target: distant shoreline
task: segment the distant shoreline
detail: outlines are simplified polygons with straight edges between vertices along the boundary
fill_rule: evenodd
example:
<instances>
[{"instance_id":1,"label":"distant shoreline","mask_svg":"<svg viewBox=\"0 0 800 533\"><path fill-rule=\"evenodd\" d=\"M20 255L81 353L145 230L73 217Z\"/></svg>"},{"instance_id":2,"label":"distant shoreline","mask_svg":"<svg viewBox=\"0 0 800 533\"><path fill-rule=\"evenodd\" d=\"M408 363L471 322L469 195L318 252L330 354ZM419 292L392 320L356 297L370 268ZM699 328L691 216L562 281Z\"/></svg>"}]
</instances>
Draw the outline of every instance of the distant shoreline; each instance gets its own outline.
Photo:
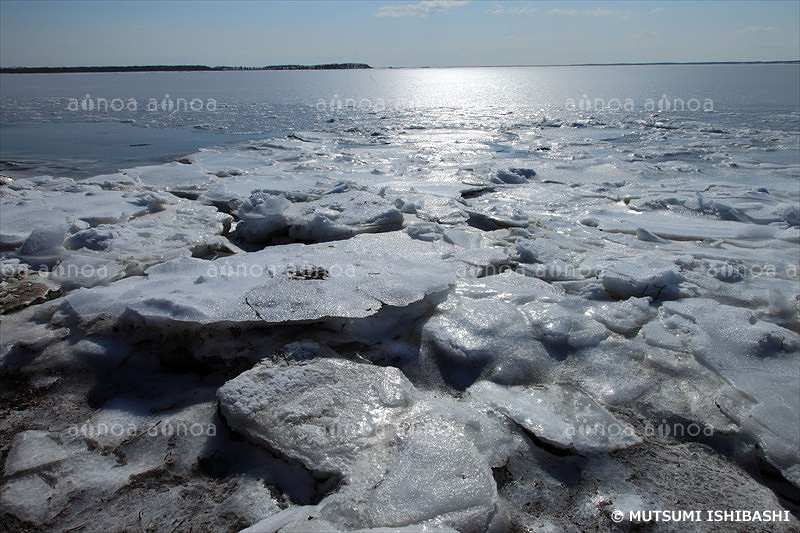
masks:
<instances>
[{"instance_id":1,"label":"distant shoreline","mask_svg":"<svg viewBox=\"0 0 800 533\"><path fill-rule=\"evenodd\" d=\"M60 73L114 73L137 72L197 72L295 70L351 70L374 69L380 70L393 69L430 69L445 68L449 69L464 68L521 68L566 67L621 66L659 66L682 65L688 66L695 65L749 65L800 64L800 60L782 60L778 61L712 61L690 62L642 62L596 63L549 64L517 65L438 66L404 67L373 67L364 63L341 63L310 65L273 65L261 67L231 66L180 65L107 66L51 67L0 67L0 74L37 74Z\"/></svg>"},{"instance_id":2,"label":"distant shoreline","mask_svg":"<svg viewBox=\"0 0 800 533\"><path fill-rule=\"evenodd\" d=\"M119 72L194 72L217 71L241 71L264 70L338 70L371 69L370 65L363 63L334 63L330 64L306 65L273 65L261 67L227 66L181 65L103 66L55 67L0 67L0 73L7 74L69 73L96 73Z\"/></svg>"},{"instance_id":3,"label":"distant shoreline","mask_svg":"<svg viewBox=\"0 0 800 533\"><path fill-rule=\"evenodd\" d=\"M455 67L412 67L415 68L515 68L538 67L573 67L596 66L657 66L680 65L729 65L752 64L800 64L800 59L796 60L760 61L711 61L689 62L629 62L607 63L582 63L560 64L513 65L493 66Z\"/></svg>"}]
</instances>

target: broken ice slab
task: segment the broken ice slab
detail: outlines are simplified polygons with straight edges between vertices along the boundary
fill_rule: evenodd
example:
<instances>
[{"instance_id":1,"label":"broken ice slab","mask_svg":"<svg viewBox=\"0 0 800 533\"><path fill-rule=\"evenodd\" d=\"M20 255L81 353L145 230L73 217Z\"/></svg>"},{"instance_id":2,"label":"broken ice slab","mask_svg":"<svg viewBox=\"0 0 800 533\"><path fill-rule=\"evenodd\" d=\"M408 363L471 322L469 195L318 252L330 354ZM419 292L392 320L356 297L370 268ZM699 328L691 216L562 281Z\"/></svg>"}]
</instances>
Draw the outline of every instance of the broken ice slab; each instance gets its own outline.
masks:
<instances>
[{"instance_id":1,"label":"broken ice slab","mask_svg":"<svg viewBox=\"0 0 800 533\"><path fill-rule=\"evenodd\" d=\"M19 249L17 253L20 260L28 264L34 269L49 269L56 265L60 260L64 251L62 244L66 236L66 229L62 226L46 226L34 228Z\"/></svg>"},{"instance_id":2,"label":"broken ice slab","mask_svg":"<svg viewBox=\"0 0 800 533\"><path fill-rule=\"evenodd\" d=\"M628 336L635 334L651 317L654 313L650 306L651 298L638 298L632 297L622 301L599 304L586 311L586 316L593 318L604 325L610 330L621 335Z\"/></svg>"},{"instance_id":3,"label":"broken ice slab","mask_svg":"<svg viewBox=\"0 0 800 533\"><path fill-rule=\"evenodd\" d=\"M34 469L64 460L75 452L76 446L66 447L56 440L57 436L41 430L29 430L21 432L14 436L5 464L4 476L10 477L20 472Z\"/></svg>"},{"instance_id":4,"label":"broken ice slab","mask_svg":"<svg viewBox=\"0 0 800 533\"><path fill-rule=\"evenodd\" d=\"M724 240L729 242L746 241L767 241L778 237L781 231L779 227L713 219L667 212L638 212L619 209L620 210L602 209L591 213L585 220L604 232L636 235L638 231L643 229L648 233L667 240L687 241Z\"/></svg>"},{"instance_id":5,"label":"broken ice slab","mask_svg":"<svg viewBox=\"0 0 800 533\"><path fill-rule=\"evenodd\" d=\"M376 194L364 191L346 191L326 195L316 201L305 203L294 203L286 210L285 214L289 227L289 237L294 240L321 242L348 238L360 233L377 233L400 229L403 222L403 216L393 204Z\"/></svg>"},{"instance_id":6,"label":"broken ice slab","mask_svg":"<svg viewBox=\"0 0 800 533\"><path fill-rule=\"evenodd\" d=\"M432 421L417 421L408 434L398 442L389 459L381 465L381 474L373 486L360 491L354 486L352 491L343 491L339 502L331 502L330 516L347 516L349 509L354 508L360 522L370 527L402 527L422 523L451 527L463 532L475 532L491 530L492 521L499 516L497 489L491 470L476 448L457 427Z\"/></svg>"},{"instance_id":7,"label":"broken ice slab","mask_svg":"<svg viewBox=\"0 0 800 533\"><path fill-rule=\"evenodd\" d=\"M488 524L497 512L497 492L489 464L464 432L464 422L449 417L446 404L428 403L400 371L393 367L381 367L344 360L323 358L285 365L264 362L227 383L218 392L221 412L231 427L255 443L298 460L314 472L336 474L345 478L338 491L326 497L312 514L344 530L359 527L400 527L423 523L454 527L461 531L477 531L476 524Z\"/></svg>"},{"instance_id":8,"label":"broken ice slab","mask_svg":"<svg viewBox=\"0 0 800 533\"><path fill-rule=\"evenodd\" d=\"M357 236L350 240L324 244L275 246L253 253L208 261L192 258L181 258L150 267L145 278L129 278L107 286L80 290L68 296L60 310L61 315L89 319L104 314L119 317L128 311L152 324L175 322L191 327L217 323L224 324L263 322L274 324L317 320L332 317L359 318L376 314L384 306L402 307L423 299L426 295L445 290L455 277L456 263L442 259L441 254L427 243L414 240L401 232Z\"/></svg>"},{"instance_id":9,"label":"broken ice slab","mask_svg":"<svg viewBox=\"0 0 800 533\"><path fill-rule=\"evenodd\" d=\"M122 224L105 224L77 231L67 237L63 244L70 252L65 253L64 260L53 273L55 279L69 286L91 286L121 277L121 270L128 275L142 275L145 270L152 265L182 256L208 257L220 252L230 252L236 249L223 235L229 230L232 220L229 215L218 212L215 208L181 200L159 212L138 217Z\"/></svg>"},{"instance_id":10,"label":"broken ice slab","mask_svg":"<svg viewBox=\"0 0 800 533\"><path fill-rule=\"evenodd\" d=\"M337 533L344 531L332 523L321 518L319 506L292 506L266 518L241 531L240 533L289 533L293 532L312 533ZM445 526L425 524L414 524L409 526L387 528L383 527L348 530L352 533L458 533L455 529Z\"/></svg>"},{"instance_id":11,"label":"broken ice slab","mask_svg":"<svg viewBox=\"0 0 800 533\"><path fill-rule=\"evenodd\" d=\"M800 403L800 336L795 332L756 318L750 310L721 304L709 299L687 299L677 302L667 302L659 309L658 320L644 325L642 332L647 343L677 351L691 353L703 364L751 399L756 404L727 402L719 407L757 441L767 460L780 469L789 481L800 487L800 422L796 414Z\"/></svg>"},{"instance_id":12,"label":"broken ice slab","mask_svg":"<svg viewBox=\"0 0 800 533\"><path fill-rule=\"evenodd\" d=\"M230 149L226 147L213 147L203 149L185 158L179 159L178 163L191 165L209 174L213 174L219 177L237 176L262 172L274 164L271 150L252 150Z\"/></svg>"},{"instance_id":13,"label":"broken ice slab","mask_svg":"<svg viewBox=\"0 0 800 533\"><path fill-rule=\"evenodd\" d=\"M502 169L497 171L495 175L491 179L492 182L500 184L520 184L527 183L527 180L534 177L536 173L533 169L527 168L510 168L506 170Z\"/></svg>"},{"instance_id":14,"label":"broken ice slab","mask_svg":"<svg viewBox=\"0 0 800 533\"><path fill-rule=\"evenodd\" d=\"M384 197L394 199L394 203L403 213L414 214L421 220L449 225L464 224L468 219L463 202L451 197L428 194L421 194L417 192L394 190L384 191Z\"/></svg>"},{"instance_id":15,"label":"broken ice slab","mask_svg":"<svg viewBox=\"0 0 800 533\"><path fill-rule=\"evenodd\" d=\"M582 454L614 451L637 444L642 441L630 425L618 419L585 393L569 385L550 385L531 387L506 387L480 380L468 389L469 394L476 399L487 403L516 422L540 440L550 445Z\"/></svg>"},{"instance_id":16,"label":"broken ice slab","mask_svg":"<svg viewBox=\"0 0 800 533\"><path fill-rule=\"evenodd\" d=\"M296 175L276 172L268 174L235 176L222 180L212 188L199 196L198 201L214 205L225 212L229 211L238 204L247 201L254 193L281 195L292 201L307 201L315 199L332 189L336 185L336 181L322 176L306 175Z\"/></svg>"},{"instance_id":17,"label":"broken ice slab","mask_svg":"<svg viewBox=\"0 0 800 533\"><path fill-rule=\"evenodd\" d=\"M528 303L521 307L521 311L527 319L529 328L532 336L547 345L559 347L583 348L597 345L609 335L609 331L599 322L569 307L556 303L535 301Z\"/></svg>"},{"instance_id":18,"label":"broken ice slab","mask_svg":"<svg viewBox=\"0 0 800 533\"><path fill-rule=\"evenodd\" d=\"M128 176L139 181L145 186L160 190L173 192L185 197L196 198L200 194L214 186L220 179L196 165L187 165L176 162L163 164L130 168L122 171Z\"/></svg>"},{"instance_id":19,"label":"broken ice slab","mask_svg":"<svg viewBox=\"0 0 800 533\"><path fill-rule=\"evenodd\" d=\"M469 224L473 226L484 230L489 231L501 228L522 227L528 227L532 221L526 213L516 205L512 203L505 202L491 195L484 195L467 201L468 206L465 210L469 216Z\"/></svg>"},{"instance_id":20,"label":"broken ice slab","mask_svg":"<svg viewBox=\"0 0 800 533\"><path fill-rule=\"evenodd\" d=\"M778 191L773 195L765 189L750 189L746 187L719 184L705 185L705 190L689 192L698 185L690 182L685 184L675 183L675 189L665 192L656 191L631 199L628 204L633 209L644 212L648 211L667 210L688 215L712 217L721 220L763 225L776 223L797 226L800 221L800 209L791 197Z\"/></svg>"},{"instance_id":21,"label":"broken ice slab","mask_svg":"<svg viewBox=\"0 0 800 533\"><path fill-rule=\"evenodd\" d=\"M59 227L65 231L76 223L85 227L123 222L131 218L163 209L165 204L176 199L170 195L161 195L150 193L127 193L119 191L106 191L91 185L73 185L60 190L49 190L45 191L36 189L16 191L14 195L0 195L0 247L7 249L16 249L22 245L34 229L42 227Z\"/></svg>"},{"instance_id":22,"label":"broken ice slab","mask_svg":"<svg viewBox=\"0 0 800 533\"><path fill-rule=\"evenodd\" d=\"M504 383L527 383L541 375L553 362L543 345L532 335L524 315L516 305L496 299L474 299L451 294L447 300L438 306L435 315L423 326L423 338L432 345L439 364L439 368L446 382L462 390L481 376Z\"/></svg>"},{"instance_id":23,"label":"broken ice slab","mask_svg":"<svg viewBox=\"0 0 800 533\"><path fill-rule=\"evenodd\" d=\"M609 330L592 317L586 316L583 307L576 299L568 300L562 289L536 278L530 278L511 271L498 275L472 280L461 280L445 301L438 305L436 311L423 327L423 339L431 345L445 381L458 388L465 388L481 377L497 383L516 385L536 382L557 362L551 353L570 348L580 349L596 345L610 335Z\"/></svg>"},{"instance_id":24,"label":"broken ice slab","mask_svg":"<svg viewBox=\"0 0 800 533\"><path fill-rule=\"evenodd\" d=\"M274 236L286 236L293 241L310 242L323 242L345 239L361 233L376 233L396 230L402 228L403 216L391 202L371 192L352 190L343 190L329 193L314 201L290 203L284 196L265 193L255 193L234 211L241 221L236 230L236 236L243 241L254 243L269 243Z\"/></svg>"},{"instance_id":25,"label":"broken ice slab","mask_svg":"<svg viewBox=\"0 0 800 533\"><path fill-rule=\"evenodd\" d=\"M681 284L686 280L680 272L680 268L674 260L646 255L633 257L587 262L581 268L597 272L604 289L613 296L622 299L634 297L639 298L649 296L655 299L666 300L676 299L682 297Z\"/></svg>"},{"instance_id":26,"label":"broken ice slab","mask_svg":"<svg viewBox=\"0 0 800 533\"><path fill-rule=\"evenodd\" d=\"M339 359L319 359L287 367L275 367L268 363L257 366L224 385L218 392L222 413L229 424L252 440L281 451L301 461L312 470L342 474L349 473L355 460L364 449L381 444L393 430L392 426L412 401L413 387L397 368L360 365Z\"/></svg>"}]
</instances>

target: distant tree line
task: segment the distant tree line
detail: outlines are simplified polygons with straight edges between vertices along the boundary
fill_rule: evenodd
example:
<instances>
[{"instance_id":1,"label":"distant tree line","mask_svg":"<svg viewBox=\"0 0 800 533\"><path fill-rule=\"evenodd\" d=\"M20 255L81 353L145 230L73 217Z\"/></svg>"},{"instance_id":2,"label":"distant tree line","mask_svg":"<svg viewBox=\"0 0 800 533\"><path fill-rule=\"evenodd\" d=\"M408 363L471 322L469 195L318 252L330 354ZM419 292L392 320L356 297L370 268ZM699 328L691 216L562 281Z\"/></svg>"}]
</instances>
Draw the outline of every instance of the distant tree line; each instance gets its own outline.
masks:
<instances>
[{"instance_id":1,"label":"distant tree line","mask_svg":"<svg viewBox=\"0 0 800 533\"><path fill-rule=\"evenodd\" d=\"M362 63L334 63L332 64L308 65L274 65L263 67L262 70L322 70L345 69L367 69L371 68L368 64Z\"/></svg>"},{"instance_id":2,"label":"distant tree line","mask_svg":"<svg viewBox=\"0 0 800 533\"><path fill-rule=\"evenodd\" d=\"M217 66L213 67L202 65L156 65L134 66L91 66L69 67L6 67L0 68L0 73L16 74L57 73L112 72L165 72L198 71L283 70L323 70L346 69L367 69L372 68L366 63L332 63L330 64L308 65L275 65L260 67L226 66Z\"/></svg>"}]
</instances>

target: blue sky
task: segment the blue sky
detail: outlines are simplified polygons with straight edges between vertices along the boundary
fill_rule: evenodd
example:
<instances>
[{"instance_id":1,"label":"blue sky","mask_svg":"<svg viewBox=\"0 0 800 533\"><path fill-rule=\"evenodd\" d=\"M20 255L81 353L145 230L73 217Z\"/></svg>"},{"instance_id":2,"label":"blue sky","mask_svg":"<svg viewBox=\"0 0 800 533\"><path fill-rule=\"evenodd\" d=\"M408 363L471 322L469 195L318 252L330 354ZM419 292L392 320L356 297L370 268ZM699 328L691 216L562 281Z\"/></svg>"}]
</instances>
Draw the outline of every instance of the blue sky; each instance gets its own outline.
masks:
<instances>
[{"instance_id":1,"label":"blue sky","mask_svg":"<svg viewBox=\"0 0 800 533\"><path fill-rule=\"evenodd\" d=\"M283 63L366 62L374 66L444 66L673 61L792 60L800 58L800 1L713 2L538 2L439 0L412 1L294 2L199 2L186 0L177 2L29 1L0 0L0 65L5 66L50 66L159 64L260 65Z\"/></svg>"}]
</instances>

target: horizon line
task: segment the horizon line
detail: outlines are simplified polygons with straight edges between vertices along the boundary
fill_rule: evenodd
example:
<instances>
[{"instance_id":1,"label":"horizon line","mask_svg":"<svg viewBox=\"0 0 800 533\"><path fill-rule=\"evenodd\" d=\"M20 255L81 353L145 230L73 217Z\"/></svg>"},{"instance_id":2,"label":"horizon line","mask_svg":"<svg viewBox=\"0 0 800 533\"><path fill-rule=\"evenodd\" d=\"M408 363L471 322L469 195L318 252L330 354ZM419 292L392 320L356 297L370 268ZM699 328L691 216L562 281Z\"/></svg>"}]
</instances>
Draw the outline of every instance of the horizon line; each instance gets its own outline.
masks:
<instances>
[{"instance_id":1,"label":"horizon line","mask_svg":"<svg viewBox=\"0 0 800 533\"><path fill-rule=\"evenodd\" d=\"M220 65L216 66L183 64L167 65L162 64L134 65L98 65L76 66L20 66L0 67L0 73L6 74L27 73L50 73L49 71L59 71L51 73L84 73L92 72L96 69L104 69L108 72L127 72L136 71L140 72L159 71L239 71L270 70L330 70L395 69L474 68L519 68L564 67L619 66L701 65L764 64L799 64L800 59L787 60L713 61L664 61L644 62L558 63L495 65L456 65L436 66L432 65L410 66L386 66L372 67L365 63L348 62L344 63L310 64L287 64L260 66L236 66ZM359 68L347 68L339 65L357 65L365 65Z\"/></svg>"}]
</instances>

